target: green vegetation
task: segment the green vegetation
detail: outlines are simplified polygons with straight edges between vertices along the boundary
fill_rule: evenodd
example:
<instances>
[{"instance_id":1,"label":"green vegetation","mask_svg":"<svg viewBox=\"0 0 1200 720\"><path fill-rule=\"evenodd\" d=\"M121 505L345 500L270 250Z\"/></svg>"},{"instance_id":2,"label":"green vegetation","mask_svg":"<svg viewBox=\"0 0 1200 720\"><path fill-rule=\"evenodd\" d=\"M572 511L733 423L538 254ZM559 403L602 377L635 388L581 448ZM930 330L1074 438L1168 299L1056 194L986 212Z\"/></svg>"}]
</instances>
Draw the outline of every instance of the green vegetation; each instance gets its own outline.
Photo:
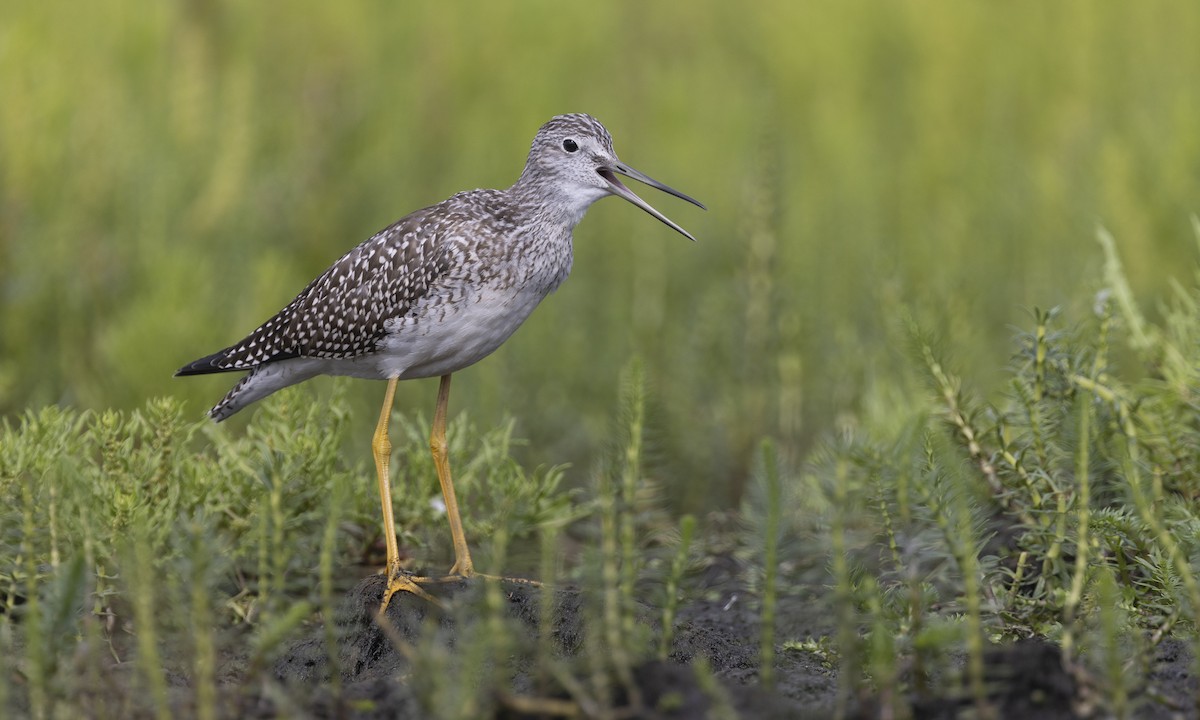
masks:
<instances>
[{"instance_id":1,"label":"green vegetation","mask_svg":"<svg viewBox=\"0 0 1200 720\"><path fill-rule=\"evenodd\" d=\"M665 488L673 507L694 512L738 503L764 435L794 458L838 424L874 425L896 397L901 340L893 331L894 307L907 303L925 326L954 341L955 357L981 373L985 393L996 390L1012 327L1029 307L1067 303L1094 265L1091 235L1099 220L1120 240L1134 293L1154 298L1170 273L1190 262L1188 217L1199 194L1200 10L1194 3L1097 7L1088 2L761 2L750 8L709 0L678 7L620 1L575 7L539 1L500 6L479 1L426 6L299 2L286 13L256 3L113 1L86 4L16 0L0 11L0 304L0 414L53 403L95 409L140 407L148 397L175 396L195 418L227 389L230 378L172 379L182 363L233 342L268 317L345 250L409 211L468 187L505 187L517 177L535 128L556 112L590 111L609 125L623 159L709 203L708 214L662 197L658 206L698 235L695 246L613 199L597 205L578 229L574 275L497 354L462 374L452 401L486 427L515 416L533 465L569 463L584 475L607 431L617 372L633 353L645 359ZM356 437L368 437L383 389L363 382L349 391ZM431 409L436 390L426 382L401 386L399 409Z\"/></svg>"},{"instance_id":2,"label":"green vegetation","mask_svg":"<svg viewBox=\"0 0 1200 720\"><path fill-rule=\"evenodd\" d=\"M892 437L853 436L821 452L808 472L807 486L822 491L827 504L796 515L797 524L810 536L826 539L833 554L838 597L856 605L840 615L839 652L863 666L876 691L899 703L897 662L910 663L916 689L923 687L950 642L967 650L967 690L984 703L983 654L988 644L1031 637L1050 637L1061 643L1066 661L1103 667L1100 693L1109 709L1124 717L1131 691L1145 693L1154 646L1172 632L1196 640L1200 596L1195 576L1198 477L1193 460L1200 436L1195 410L1200 348L1200 290L1179 287L1161 309L1163 324L1148 323L1130 296L1109 237L1102 232L1108 288L1096 295L1092 320L1064 327L1056 312L1035 312L1033 331L1021 335L1004 399L995 405L978 401L943 364L933 342L914 327L912 341L941 407L923 407ZM1131 349L1150 377L1132 380L1112 362L1115 355ZM848 542L846 506L852 507L857 542ZM858 558L849 568L844 557Z\"/></svg>"},{"instance_id":3,"label":"green vegetation","mask_svg":"<svg viewBox=\"0 0 1200 720\"><path fill-rule=\"evenodd\" d=\"M132 413L81 413L52 408L30 413L0 429L0 493L15 500L0 511L0 641L15 665L0 660L0 676L28 678L28 712L50 717L53 704L100 691L66 669L73 657L98 674L110 659L120 662L136 655L150 703L163 714L168 708L163 666L197 678L197 707L213 704L215 654L239 643L252 649L246 662L250 673L261 672L278 645L317 609L331 618L335 582L341 593L381 562L378 498L364 457L347 463L337 449L345 439L343 400L335 396L330 406L315 403L301 390L287 392L239 438L182 417L177 402L159 399ZM563 525L585 511L559 483L562 475L555 469L527 473L509 457L511 423L479 434L460 417L454 424L460 497L474 509L464 528L473 537L531 538L539 529ZM415 535L401 535L405 543L450 557L442 520L429 502L437 492L431 461L411 445L402 465L410 472L426 471L419 481L399 479L398 528L419 528L443 542L432 547ZM407 434L428 435L428 424L403 418L396 427ZM143 701L127 696L109 710L115 716ZM481 546L485 568L495 544Z\"/></svg>"},{"instance_id":4,"label":"green vegetation","mask_svg":"<svg viewBox=\"0 0 1200 720\"><path fill-rule=\"evenodd\" d=\"M541 699L560 691L593 717L637 698L636 668L649 657L667 658L689 600L731 600L704 578L723 559L762 621L752 634L763 685L785 683L788 656L816 657L840 673L834 711L848 713L867 699L899 718L947 686L984 715L990 710L989 652L1009 641L1046 637L1059 645L1087 704L1124 718L1160 696L1147 678L1155 649L1171 637L1198 644L1200 283L1181 275L1196 267L1200 186L1200 5L1011 2L688 3L373 5L297 2L285 13L262 3L116 1L81 3L14 1L0 9L0 638L0 707L35 716L229 715L232 693L255 684L281 708L290 700L269 682L271 664L298 633L332 617L341 596L380 565L381 527L367 444L383 385L322 379L279 394L219 428L199 419L234 378L171 379L178 365L242 337L344 251L402 214L472 186L506 187L517 176L533 131L553 113L589 111L607 123L624 160L710 204L710 212L654 201L701 240L693 246L616 201L598 204L578 229L574 275L495 356L462 373L452 400L451 461L478 567L582 586L585 651L560 663L547 628L531 639L512 626L494 585L465 600L475 635L453 648L434 633L422 636L410 680L431 717L474 717L507 699L503 661L534 642ZM450 555L426 440L433 385L402 383L393 427L395 510L401 546L432 568ZM813 636L788 635L785 601L802 594L829 623ZM696 671L717 715L734 711L700 657ZM339 653L330 651L330 693L342 696ZM443 681L449 669L480 679L466 692Z\"/></svg>"},{"instance_id":5,"label":"green vegetation","mask_svg":"<svg viewBox=\"0 0 1200 720\"><path fill-rule=\"evenodd\" d=\"M838 712L869 695L905 718L935 683L957 682L983 713L990 707L984 656L995 645L1035 636L1054 640L1086 689L1088 701L1123 716L1155 694L1146 684L1155 647L1170 635L1196 640L1200 588L1195 576L1198 477L1190 461L1200 444L1195 394L1200 356L1200 272L1194 289L1177 286L1158 323L1149 322L1132 299L1108 237L1101 234L1108 254L1105 283L1088 320L1068 324L1057 312L1034 311L1031 330L1020 335L1002 401L979 401L943 359L939 344L909 318L912 375L926 379L929 394L893 432L845 432L798 467L781 467L771 443L764 444L758 479L742 514L746 532L725 537L714 524L697 549L693 518L685 517L674 541L655 482L644 473L645 386L640 362L627 366L615 444L584 494L561 488L561 469L525 470L512 457L511 421L481 434L459 415L450 434L467 529L484 567L557 577L566 562L566 577L584 588L584 656L541 668L542 687L562 687L585 714L602 717L616 697L641 704L633 669L651 655L667 656L680 593L698 590L685 576L689 557L740 556L744 584L759 597L762 661L773 662L777 648L831 658L841 674ZM311 620L334 617L335 585L354 582L380 563L376 500L365 461L338 452L348 428L342 397L315 404L308 388L295 388L267 404L243 435L184 419L176 401L158 400L133 413L32 410L0 429L0 492L16 501L0 512L0 672L7 701L37 717L50 717L94 696L105 697L104 713L148 712L167 717L180 702L206 718L229 706L215 660L242 649L239 680L262 678L284 642ZM471 642L451 648L433 634L411 652L423 706L437 717L472 717L506 698L502 659L523 642L492 582L473 601ZM428 433L424 421L401 417L397 516L405 543L425 558L450 557L447 536L431 500L434 474L420 439ZM824 638L775 638L776 598L825 586L836 633ZM662 622L658 641L637 618L647 582L666 584L656 598ZM95 686L117 663L133 659L138 678L118 695ZM1149 374L1131 378L1112 358L1131 351ZM166 682L167 671L194 678L184 697ZM475 677L471 694L436 678ZM584 551L566 552L561 541L568 527ZM552 655L544 614L539 657Z\"/></svg>"}]
</instances>

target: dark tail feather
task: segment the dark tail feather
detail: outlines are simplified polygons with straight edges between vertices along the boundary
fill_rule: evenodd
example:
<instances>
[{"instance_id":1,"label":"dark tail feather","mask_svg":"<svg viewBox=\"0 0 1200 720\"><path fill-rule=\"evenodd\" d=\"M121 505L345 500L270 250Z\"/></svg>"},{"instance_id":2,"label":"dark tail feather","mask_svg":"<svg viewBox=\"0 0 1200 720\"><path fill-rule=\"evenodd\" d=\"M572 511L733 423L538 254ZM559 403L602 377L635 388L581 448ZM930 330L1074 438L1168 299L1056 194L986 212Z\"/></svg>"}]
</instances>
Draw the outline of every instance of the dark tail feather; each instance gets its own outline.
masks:
<instances>
[{"instance_id":1,"label":"dark tail feather","mask_svg":"<svg viewBox=\"0 0 1200 720\"><path fill-rule=\"evenodd\" d=\"M227 348L187 364L175 372L175 377L227 372L244 371L248 368L222 366L232 348Z\"/></svg>"},{"instance_id":2,"label":"dark tail feather","mask_svg":"<svg viewBox=\"0 0 1200 720\"><path fill-rule=\"evenodd\" d=\"M252 379L257 373L257 369L251 371L236 384L223 398L220 402L208 411L207 415L215 422L219 423L236 413L251 401L239 401L239 396L250 383Z\"/></svg>"}]
</instances>

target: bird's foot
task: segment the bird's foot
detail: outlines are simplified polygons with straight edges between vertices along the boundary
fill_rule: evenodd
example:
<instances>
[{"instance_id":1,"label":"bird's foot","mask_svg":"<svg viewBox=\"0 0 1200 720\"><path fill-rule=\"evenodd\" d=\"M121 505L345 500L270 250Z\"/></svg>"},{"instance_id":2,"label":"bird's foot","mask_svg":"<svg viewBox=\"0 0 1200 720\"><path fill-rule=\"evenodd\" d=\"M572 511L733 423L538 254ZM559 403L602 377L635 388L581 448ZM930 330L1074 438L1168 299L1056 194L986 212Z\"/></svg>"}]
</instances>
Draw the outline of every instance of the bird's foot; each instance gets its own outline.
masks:
<instances>
[{"instance_id":1,"label":"bird's foot","mask_svg":"<svg viewBox=\"0 0 1200 720\"><path fill-rule=\"evenodd\" d=\"M421 585L439 584L465 581L474 578L480 578L485 580L521 584L534 587L542 587L542 582L533 579L494 575L476 572L469 561L461 566L457 562L445 576L426 576L410 575L397 565L387 571L388 579L379 610L381 614L386 611L392 598L397 593L406 592L442 608L442 602L423 589Z\"/></svg>"},{"instance_id":2,"label":"bird's foot","mask_svg":"<svg viewBox=\"0 0 1200 720\"><path fill-rule=\"evenodd\" d=\"M388 578L379 610L380 614L386 611L393 596L399 592L407 592L440 607L440 602L418 585L418 581L429 581L429 578L416 577L408 574L397 565L388 569Z\"/></svg>"},{"instance_id":3,"label":"bird's foot","mask_svg":"<svg viewBox=\"0 0 1200 720\"><path fill-rule=\"evenodd\" d=\"M461 570L457 562L451 569L447 575L437 580L440 582L452 582L465 580L473 578L478 578L490 581L514 583L528 585L536 587L542 587L542 582L531 579L487 574L485 573L477 573L468 563L466 572Z\"/></svg>"},{"instance_id":4,"label":"bird's foot","mask_svg":"<svg viewBox=\"0 0 1200 720\"><path fill-rule=\"evenodd\" d=\"M465 579L473 577L477 574L474 569L472 562L469 557L467 559L456 561L445 577L448 579Z\"/></svg>"},{"instance_id":5,"label":"bird's foot","mask_svg":"<svg viewBox=\"0 0 1200 720\"><path fill-rule=\"evenodd\" d=\"M536 587L543 587L543 583L537 580L526 578L507 576L483 575L478 576L489 580L506 582Z\"/></svg>"},{"instance_id":6,"label":"bird's foot","mask_svg":"<svg viewBox=\"0 0 1200 720\"><path fill-rule=\"evenodd\" d=\"M439 578L439 582L451 582L464 580L472 578L480 578L492 581L502 581L541 587L541 582L529 579L501 576L475 572L470 556L457 561L443 578Z\"/></svg>"}]
</instances>

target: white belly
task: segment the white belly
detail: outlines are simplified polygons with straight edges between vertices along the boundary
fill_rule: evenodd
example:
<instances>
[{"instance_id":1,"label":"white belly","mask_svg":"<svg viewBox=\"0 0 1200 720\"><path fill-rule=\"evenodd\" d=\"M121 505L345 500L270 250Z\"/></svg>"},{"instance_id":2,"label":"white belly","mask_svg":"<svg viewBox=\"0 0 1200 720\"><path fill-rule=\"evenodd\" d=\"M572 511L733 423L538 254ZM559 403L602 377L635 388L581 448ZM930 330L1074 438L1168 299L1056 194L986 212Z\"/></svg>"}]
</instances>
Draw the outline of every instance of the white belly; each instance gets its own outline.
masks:
<instances>
[{"instance_id":1,"label":"white belly","mask_svg":"<svg viewBox=\"0 0 1200 720\"><path fill-rule=\"evenodd\" d=\"M413 379L439 376L458 371L477 362L493 352L516 331L546 295L538 291L500 292L485 288L472 295L453 302L423 308L388 325L389 336L381 343L380 351L352 359L332 361L328 373L359 377Z\"/></svg>"}]
</instances>

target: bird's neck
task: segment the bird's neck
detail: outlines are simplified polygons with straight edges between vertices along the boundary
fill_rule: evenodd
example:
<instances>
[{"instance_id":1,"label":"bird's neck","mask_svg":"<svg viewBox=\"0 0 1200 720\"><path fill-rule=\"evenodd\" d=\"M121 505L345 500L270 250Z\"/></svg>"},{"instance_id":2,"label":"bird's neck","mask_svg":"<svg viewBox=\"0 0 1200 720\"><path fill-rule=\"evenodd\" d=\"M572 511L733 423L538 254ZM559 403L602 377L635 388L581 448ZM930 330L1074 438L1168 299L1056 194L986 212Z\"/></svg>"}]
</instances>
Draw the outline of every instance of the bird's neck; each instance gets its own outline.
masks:
<instances>
[{"instance_id":1,"label":"bird's neck","mask_svg":"<svg viewBox=\"0 0 1200 720\"><path fill-rule=\"evenodd\" d=\"M588 208L605 193L597 189L585 188L581 189L567 188L527 172L507 191L516 206L526 209L532 221L563 231L569 234L584 216Z\"/></svg>"}]
</instances>

